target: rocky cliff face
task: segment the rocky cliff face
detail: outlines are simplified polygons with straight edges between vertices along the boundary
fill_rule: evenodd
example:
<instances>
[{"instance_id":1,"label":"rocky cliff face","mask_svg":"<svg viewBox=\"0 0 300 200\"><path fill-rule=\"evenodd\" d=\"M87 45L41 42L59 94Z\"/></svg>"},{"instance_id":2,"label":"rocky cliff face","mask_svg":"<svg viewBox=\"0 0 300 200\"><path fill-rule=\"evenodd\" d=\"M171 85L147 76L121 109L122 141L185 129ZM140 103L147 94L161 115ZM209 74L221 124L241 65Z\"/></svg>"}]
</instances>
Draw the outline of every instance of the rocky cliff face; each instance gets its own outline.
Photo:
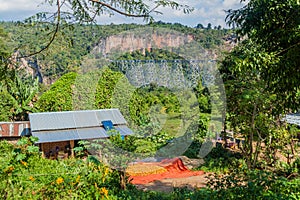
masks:
<instances>
[{"instance_id":1,"label":"rocky cliff face","mask_svg":"<svg viewBox=\"0 0 300 200\"><path fill-rule=\"evenodd\" d=\"M98 44L93 50L92 53L98 55L106 57L112 54L119 52L119 53L132 52L136 50L149 50L152 48L161 49L172 48L176 48L188 43L194 40L193 35L187 35L173 31L161 31L145 30L147 31L135 32L126 32L122 34L118 35L114 35L104 39L101 39Z\"/></svg>"},{"instance_id":2,"label":"rocky cliff face","mask_svg":"<svg viewBox=\"0 0 300 200\"><path fill-rule=\"evenodd\" d=\"M29 77L34 78L32 79L38 78L40 84L41 83L50 84L47 78L47 76L45 80L42 74L40 65L38 64L37 60L32 59L28 58L22 58L19 52L17 51L13 53L10 59L10 64L7 66L11 69L17 71L20 75L25 77Z\"/></svg>"}]
</instances>

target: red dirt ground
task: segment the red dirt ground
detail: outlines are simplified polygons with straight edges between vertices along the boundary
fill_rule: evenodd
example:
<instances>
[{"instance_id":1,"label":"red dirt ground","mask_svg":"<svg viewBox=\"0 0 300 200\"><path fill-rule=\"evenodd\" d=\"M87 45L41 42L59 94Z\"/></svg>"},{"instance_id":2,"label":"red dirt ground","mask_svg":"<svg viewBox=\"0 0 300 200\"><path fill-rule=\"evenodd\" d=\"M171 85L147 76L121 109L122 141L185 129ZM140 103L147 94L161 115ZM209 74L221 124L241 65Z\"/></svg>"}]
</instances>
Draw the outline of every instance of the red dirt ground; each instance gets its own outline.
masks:
<instances>
[{"instance_id":1,"label":"red dirt ground","mask_svg":"<svg viewBox=\"0 0 300 200\"><path fill-rule=\"evenodd\" d=\"M159 166L164 167L167 171L163 173L159 174L154 174L143 176L132 176L128 179L131 180L132 185L133 184L137 184L135 185L142 184L146 184L151 182L168 178L184 178L188 177L195 176L203 175L205 173L202 171L191 171L186 167L184 165L181 159L179 158L175 158L173 159L165 159L160 162L155 163L151 163L151 164L155 164Z\"/></svg>"}]
</instances>

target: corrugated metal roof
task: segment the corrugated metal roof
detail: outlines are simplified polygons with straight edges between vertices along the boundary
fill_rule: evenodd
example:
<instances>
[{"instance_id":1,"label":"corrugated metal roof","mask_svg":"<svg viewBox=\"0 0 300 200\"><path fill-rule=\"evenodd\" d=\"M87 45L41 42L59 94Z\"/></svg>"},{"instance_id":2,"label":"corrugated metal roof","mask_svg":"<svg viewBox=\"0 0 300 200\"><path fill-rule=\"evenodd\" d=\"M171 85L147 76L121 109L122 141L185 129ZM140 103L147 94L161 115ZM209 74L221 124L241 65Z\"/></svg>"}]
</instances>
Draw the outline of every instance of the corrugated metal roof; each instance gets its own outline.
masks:
<instances>
[{"instance_id":1,"label":"corrugated metal roof","mask_svg":"<svg viewBox=\"0 0 300 200\"><path fill-rule=\"evenodd\" d=\"M115 126L115 129L120 132L120 135L124 135L124 136L133 134L133 131L125 125L117 125L119 126Z\"/></svg>"},{"instance_id":2,"label":"corrugated metal roof","mask_svg":"<svg viewBox=\"0 0 300 200\"><path fill-rule=\"evenodd\" d=\"M107 138L108 136L108 135L103 127L98 127L94 128L89 128L77 129L78 135L79 136L78 139L90 139L103 138Z\"/></svg>"},{"instance_id":3,"label":"corrugated metal roof","mask_svg":"<svg viewBox=\"0 0 300 200\"><path fill-rule=\"evenodd\" d=\"M74 129L62 130L44 131L32 132L32 135L39 138L38 142L36 143L55 142L62 141L77 140L88 139L107 138L108 136L105 131L104 128L100 127L95 127L97 128L90 128Z\"/></svg>"},{"instance_id":4,"label":"corrugated metal roof","mask_svg":"<svg viewBox=\"0 0 300 200\"><path fill-rule=\"evenodd\" d=\"M50 130L65 129L76 128L76 125L73 116L73 112L50 112L48 113L35 113L29 114L29 117L31 125L31 130L34 131Z\"/></svg>"},{"instance_id":5,"label":"corrugated metal roof","mask_svg":"<svg viewBox=\"0 0 300 200\"><path fill-rule=\"evenodd\" d=\"M55 112L39 113L35 113L29 114L29 117L31 125L31 131L53 130L68 129L86 127L95 127L101 125L101 121L110 120L112 121L114 125L122 124L126 124L126 120L118 109L105 109L101 110L75 111Z\"/></svg>"},{"instance_id":6,"label":"corrugated metal roof","mask_svg":"<svg viewBox=\"0 0 300 200\"><path fill-rule=\"evenodd\" d=\"M73 139L78 137L76 131L72 130L60 130L58 131L48 131L32 132L32 134L33 136L38 138L39 139L37 143L55 142L62 141L66 141L75 140Z\"/></svg>"},{"instance_id":7,"label":"corrugated metal roof","mask_svg":"<svg viewBox=\"0 0 300 200\"><path fill-rule=\"evenodd\" d=\"M75 123L75 127L88 127L99 126L100 124L98 120L97 119L95 111L82 111L78 112L74 112L73 114L73 118Z\"/></svg>"},{"instance_id":8,"label":"corrugated metal roof","mask_svg":"<svg viewBox=\"0 0 300 200\"><path fill-rule=\"evenodd\" d=\"M285 119L288 123L293 124L300 126L300 114L289 114L287 115L286 115Z\"/></svg>"},{"instance_id":9,"label":"corrugated metal roof","mask_svg":"<svg viewBox=\"0 0 300 200\"><path fill-rule=\"evenodd\" d=\"M106 138L110 136L103 127L102 121L110 120L114 124L114 128L119 131L121 135L128 135L133 134L133 131L126 126L126 120L118 109L105 109L101 110L72 111L59 112L35 113L29 114L29 116L31 127L32 135L39 138L38 143L52 142L63 141L76 140L87 139Z\"/></svg>"},{"instance_id":10,"label":"corrugated metal roof","mask_svg":"<svg viewBox=\"0 0 300 200\"><path fill-rule=\"evenodd\" d=\"M98 110L96 113L97 117L99 122L110 120L112 121L114 125L122 124L126 124L127 123L125 119L121 113L118 109L105 109L101 110Z\"/></svg>"}]
</instances>

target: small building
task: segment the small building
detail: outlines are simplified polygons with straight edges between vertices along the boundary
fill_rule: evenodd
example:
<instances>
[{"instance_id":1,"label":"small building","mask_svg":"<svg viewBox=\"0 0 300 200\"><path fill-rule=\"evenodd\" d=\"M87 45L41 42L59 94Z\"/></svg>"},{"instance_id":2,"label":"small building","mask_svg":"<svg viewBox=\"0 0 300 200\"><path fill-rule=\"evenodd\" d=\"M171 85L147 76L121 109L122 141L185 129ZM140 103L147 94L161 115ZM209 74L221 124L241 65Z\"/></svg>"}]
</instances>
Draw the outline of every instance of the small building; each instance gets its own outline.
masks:
<instances>
[{"instance_id":1,"label":"small building","mask_svg":"<svg viewBox=\"0 0 300 200\"><path fill-rule=\"evenodd\" d=\"M19 121L17 122L0 122L0 139L11 141L16 141L22 137L23 136L29 136L30 134L30 122L28 121Z\"/></svg>"},{"instance_id":2,"label":"small building","mask_svg":"<svg viewBox=\"0 0 300 200\"><path fill-rule=\"evenodd\" d=\"M300 126L300 115L299 113L297 114L290 114L286 115L285 119L289 124L293 124L298 126L299 128Z\"/></svg>"},{"instance_id":3,"label":"small building","mask_svg":"<svg viewBox=\"0 0 300 200\"><path fill-rule=\"evenodd\" d=\"M290 114L286 115L286 117L284 119L287 123L295 125L299 128L300 128L300 113L296 113L298 114ZM300 130L297 135L297 138L300 139Z\"/></svg>"},{"instance_id":4,"label":"small building","mask_svg":"<svg viewBox=\"0 0 300 200\"><path fill-rule=\"evenodd\" d=\"M127 127L127 123L121 112L117 109L103 109L101 110L91 110L75 111L53 112L33 113L29 115L31 130L31 134L39 139L37 143L41 149L42 153L46 156L59 152L67 153L69 151L73 156L73 149L77 142L81 140L97 139L110 137L108 131L112 128L118 131L122 137L133 134L133 131Z\"/></svg>"}]
</instances>

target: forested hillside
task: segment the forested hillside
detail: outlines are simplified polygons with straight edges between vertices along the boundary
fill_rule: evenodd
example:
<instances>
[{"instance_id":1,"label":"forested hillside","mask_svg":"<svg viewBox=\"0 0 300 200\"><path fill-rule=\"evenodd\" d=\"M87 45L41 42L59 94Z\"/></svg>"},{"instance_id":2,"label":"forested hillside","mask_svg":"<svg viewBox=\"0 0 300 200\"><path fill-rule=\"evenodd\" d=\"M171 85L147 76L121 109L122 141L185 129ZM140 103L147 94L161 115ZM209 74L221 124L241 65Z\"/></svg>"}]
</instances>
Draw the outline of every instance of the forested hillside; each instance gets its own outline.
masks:
<instances>
[{"instance_id":1,"label":"forested hillside","mask_svg":"<svg viewBox=\"0 0 300 200\"><path fill-rule=\"evenodd\" d=\"M97 46L100 40L110 36L119 34L121 32L138 28L149 27L164 28L177 31L193 37L199 44L212 53L217 53L213 50L222 50L221 46L225 43L231 31L225 29L221 29L220 26L215 28L199 26L195 28L188 27L180 24L175 24L160 22L143 25L131 24L113 25L84 25L76 24L71 26L67 25L61 28L50 48L47 49L39 54L29 57L26 56L39 50L46 46L47 42L51 39L51 35L55 29L55 25L49 24L37 25L32 23L10 22L2 22L0 25L9 36L6 38L8 47L18 57L25 57L21 63L16 63L16 68L25 68L27 72L32 73L39 72L43 78L43 83L48 84L53 83L56 79L69 72L77 72L85 57Z\"/></svg>"},{"instance_id":2,"label":"forested hillside","mask_svg":"<svg viewBox=\"0 0 300 200\"><path fill-rule=\"evenodd\" d=\"M96 141L80 141L76 145L74 158L59 160L46 159L42 157L36 144L38 137L22 137L16 144L0 141L0 196L6 199L176 199L226 199L230 200L245 199L300 199L300 152L299 123L300 91L300 26L300 0L248 0L242 8L227 10L226 22L235 29L229 30L209 24L205 27L200 23L194 28L176 24L158 22L145 25L130 24L114 25L85 25L86 21L95 21L90 14L101 15L115 11L125 16L142 17L153 21L152 12L155 8L169 6L174 9L182 8L186 14L190 11L188 7L169 0L153 1L104 1L95 1L83 7L80 0L75 0L70 8L72 17L61 14L58 0L54 24L39 20L28 19L24 22L0 22L0 121L20 121L28 120L28 113L39 112L118 108L126 119L134 134L123 139L118 131L111 129L109 138ZM192 169L209 172L202 189L197 186L177 188L178 178L171 186L173 191L167 194L154 191L142 191L130 183L131 179L125 169L131 161L139 162L144 158L162 158L183 156L200 161ZM152 35L171 48L180 46L181 40L188 41L192 39L197 45L185 54L205 52L206 60L218 59L213 64L214 70L209 71L212 82L206 82L205 73L196 73L204 68L191 68L192 64L185 57L167 49L147 47L140 49L142 45L124 52L120 45L128 44L123 39L133 37L129 34L117 37L120 32L141 28L145 31L140 36L146 38L152 33L145 33L148 27L155 29L163 28L166 37L172 38L174 30L183 33L178 38L174 37L174 44L167 44L168 38L164 41L159 34ZM118 49L123 53L110 59L110 48L102 44L109 41L118 45L109 46ZM129 78L145 79L145 73L152 81L130 82ZM190 72L197 77L194 82L185 81ZM156 73L141 65L131 63L142 63L155 68ZM145 3L152 2L158 5L152 10ZM175 63L181 63L178 74L174 69ZM179 81L178 86L171 81L174 76ZM68 24L71 19L82 24ZM289 121L288 116L294 116L295 121ZM135 170L145 176L148 172ZM152 183L162 186L159 180ZM86 150L90 150L94 156L88 154ZM207 69L212 67L206 61ZM101 62L103 57L109 62ZM162 84L162 79L170 84ZM122 62L126 63L122 66L118 66ZM142 41L137 38L137 43Z\"/></svg>"}]
</instances>

